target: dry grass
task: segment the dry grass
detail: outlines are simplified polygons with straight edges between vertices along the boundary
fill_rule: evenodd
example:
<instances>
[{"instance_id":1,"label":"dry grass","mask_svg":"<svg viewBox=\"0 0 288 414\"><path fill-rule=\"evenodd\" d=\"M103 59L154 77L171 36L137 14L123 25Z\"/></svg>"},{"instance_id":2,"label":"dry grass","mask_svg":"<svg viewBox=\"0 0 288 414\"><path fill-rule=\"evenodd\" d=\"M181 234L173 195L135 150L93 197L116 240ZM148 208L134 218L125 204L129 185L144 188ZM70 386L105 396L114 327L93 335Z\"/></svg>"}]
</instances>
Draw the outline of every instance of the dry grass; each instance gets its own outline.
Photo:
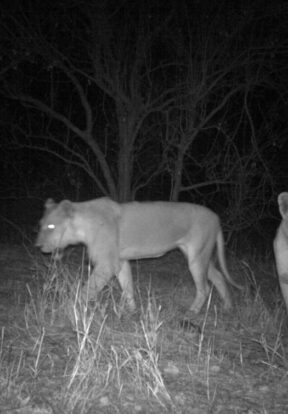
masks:
<instances>
[{"instance_id":1,"label":"dry grass","mask_svg":"<svg viewBox=\"0 0 288 414\"><path fill-rule=\"evenodd\" d=\"M153 413L164 412L187 413L284 413L287 405L287 320L282 307L276 300L277 292L271 294L271 301L275 304L273 310L264 300L257 280L260 276L254 270L253 260L234 261L234 274L246 285L246 292L239 297L239 292L234 291L235 307L230 315L224 313L216 294L211 294L206 307L198 317L187 312L193 293L193 286L180 256L173 254L157 261L141 262L134 267L138 312L133 315L127 315L116 281L105 289L98 302L87 304L80 296L81 281L89 270L83 265L77 268L52 262L48 267L34 266L34 277L26 287L26 299L24 304L17 300L2 302L1 317L0 372L0 413L76 413ZM267 265L262 264L259 271L268 275ZM170 275L176 270L181 276Z\"/></svg>"}]
</instances>

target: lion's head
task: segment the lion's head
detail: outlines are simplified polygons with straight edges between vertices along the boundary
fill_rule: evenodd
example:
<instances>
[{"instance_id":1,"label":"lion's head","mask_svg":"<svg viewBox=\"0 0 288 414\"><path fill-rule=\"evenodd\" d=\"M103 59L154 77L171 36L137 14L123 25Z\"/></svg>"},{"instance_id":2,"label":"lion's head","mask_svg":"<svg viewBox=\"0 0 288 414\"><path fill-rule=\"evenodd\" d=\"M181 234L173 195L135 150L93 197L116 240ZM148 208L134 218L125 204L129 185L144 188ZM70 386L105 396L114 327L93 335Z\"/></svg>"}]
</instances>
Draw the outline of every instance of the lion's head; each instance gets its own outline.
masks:
<instances>
[{"instance_id":1,"label":"lion's head","mask_svg":"<svg viewBox=\"0 0 288 414\"><path fill-rule=\"evenodd\" d=\"M51 253L59 249L63 249L69 245L78 241L75 238L75 232L73 222L75 208L71 202L67 200L65 200L58 204L51 199L48 199L45 204L45 210L44 215L40 222L40 230L35 245L41 249L43 253Z\"/></svg>"}]
</instances>

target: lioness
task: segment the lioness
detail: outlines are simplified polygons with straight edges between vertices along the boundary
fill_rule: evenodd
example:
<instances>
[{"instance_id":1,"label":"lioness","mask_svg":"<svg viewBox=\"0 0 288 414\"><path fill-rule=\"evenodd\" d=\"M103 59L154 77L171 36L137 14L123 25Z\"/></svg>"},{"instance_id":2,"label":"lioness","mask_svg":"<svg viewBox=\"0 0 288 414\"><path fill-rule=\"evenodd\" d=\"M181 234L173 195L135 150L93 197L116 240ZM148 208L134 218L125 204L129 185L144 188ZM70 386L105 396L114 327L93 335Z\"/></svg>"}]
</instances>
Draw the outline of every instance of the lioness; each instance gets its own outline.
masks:
<instances>
[{"instance_id":1,"label":"lioness","mask_svg":"<svg viewBox=\"0 0 288 414\"><path fill-rule=\"evenodd\" d=\"M287 310L288 312L288 193L283 191L278 197L279 210L282 217L282 221L277 231L276 236L274 240L274 253L276 262L276 266L279 279L280 286Z\"/></svg>"},{"instance_id":2,"label":"lioness","mask_svg":"<svg viewBox=\"0 0 288 414\"><path fill-rule=\"evenodd\" d=\"M117 277L130 310L134 312L135 308L131 270L129 260L158 257L175 248L179 248L187 258L189 268L196 284L196 296L190 309L196 313L200 311L209 293L208 279L213 283L222 298L226 309L231 307L230 295L223 276L215 267L213 256L215 246L220 267L227 280L235 286L240 288L230 277L227 269L225 260L223 236L218 216L207 208L194 204L175 202L132 202L120 204L115 202L108 198L101 198L85 202L72 202L65 200L57 204L51 199L46 201L44 215L40 222L41 227L35 244L45 253L50 253L57 249L63 249L69 245L82 243L87 246L89 258L94 265L93 272L84 288L84 292L90 300L106 285L113 275Z\"/></svg>"}]
</instances>

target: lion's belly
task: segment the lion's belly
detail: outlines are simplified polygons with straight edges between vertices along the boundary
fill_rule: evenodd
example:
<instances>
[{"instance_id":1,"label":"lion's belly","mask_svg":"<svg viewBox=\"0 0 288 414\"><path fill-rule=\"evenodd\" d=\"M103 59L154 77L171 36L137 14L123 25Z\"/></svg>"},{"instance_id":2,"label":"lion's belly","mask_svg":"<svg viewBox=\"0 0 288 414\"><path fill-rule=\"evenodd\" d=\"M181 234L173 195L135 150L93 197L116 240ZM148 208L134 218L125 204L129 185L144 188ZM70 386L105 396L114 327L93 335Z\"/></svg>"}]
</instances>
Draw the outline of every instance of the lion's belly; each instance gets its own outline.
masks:
<instances>
[{"instance_id":1,"label":"lion's belly","mask_svg":"<svg viewBox=\"0 0 288 414\"><path fill-rule=\"evenodd\" d=\"M173 203L130 203L126 204L121 216L120 227L120 258L125 259L147 258L152 257L158 257L177 247L186 235L191 225L191 214L183 214L183 209L185 213L185 205L177 204L173 204L174 209L171 209Z\"/></svg>"},{"instance_id":2,"label":"lion's belly","mask_svg":"<svg viewBox=\"0 0 288 414\"><path fill-rule=\"evenodd\" d=\"M171 250L177 247L177 243L162 244L164 243L157 243L153 242L155 243L149 245L146 243L139 245L139 243L129 244L125 244L120 247L120 258L129 260L133 259L150 258L155 257L159 257Z\"/></svg>"}]
</instances>

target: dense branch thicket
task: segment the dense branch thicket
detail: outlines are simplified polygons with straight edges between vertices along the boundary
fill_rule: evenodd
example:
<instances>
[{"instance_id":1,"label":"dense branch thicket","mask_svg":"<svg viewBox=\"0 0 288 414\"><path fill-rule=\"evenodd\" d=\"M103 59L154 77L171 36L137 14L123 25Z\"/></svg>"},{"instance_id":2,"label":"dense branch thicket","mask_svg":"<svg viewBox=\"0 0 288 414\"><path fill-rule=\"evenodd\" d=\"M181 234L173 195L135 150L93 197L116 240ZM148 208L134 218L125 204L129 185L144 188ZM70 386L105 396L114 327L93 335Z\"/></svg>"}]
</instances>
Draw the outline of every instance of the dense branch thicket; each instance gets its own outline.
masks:
<instances>
[{"instance_id":1,"label":"dense branch thicket","mask_svg":"<svg viewBox=\"0 0 288 414\"><path fill-rule=\"evenodd\" d=\"M1 112L2 146L8 154L3 173L9 163L28 186L30 192L60 194L76 199L106 195L121 201L147 198L184 199L207 203L222 211L227 211L226 221L232 229L246 227L265 214L281 180L278 165L288 174L283 155L287 148L286 140L287 34L286 22L288 13L285 3L250 2L234 5L230 2L193 1L176 3L172 1L144 2L103 0L95 2L82 0L55 2L51 1L39 4L32 1L18 2L2 8L0 38L2 54L0 72L2 108ZM15 166L15 150L20 154L21 162Z\"/></svg>"}]
</instances>

